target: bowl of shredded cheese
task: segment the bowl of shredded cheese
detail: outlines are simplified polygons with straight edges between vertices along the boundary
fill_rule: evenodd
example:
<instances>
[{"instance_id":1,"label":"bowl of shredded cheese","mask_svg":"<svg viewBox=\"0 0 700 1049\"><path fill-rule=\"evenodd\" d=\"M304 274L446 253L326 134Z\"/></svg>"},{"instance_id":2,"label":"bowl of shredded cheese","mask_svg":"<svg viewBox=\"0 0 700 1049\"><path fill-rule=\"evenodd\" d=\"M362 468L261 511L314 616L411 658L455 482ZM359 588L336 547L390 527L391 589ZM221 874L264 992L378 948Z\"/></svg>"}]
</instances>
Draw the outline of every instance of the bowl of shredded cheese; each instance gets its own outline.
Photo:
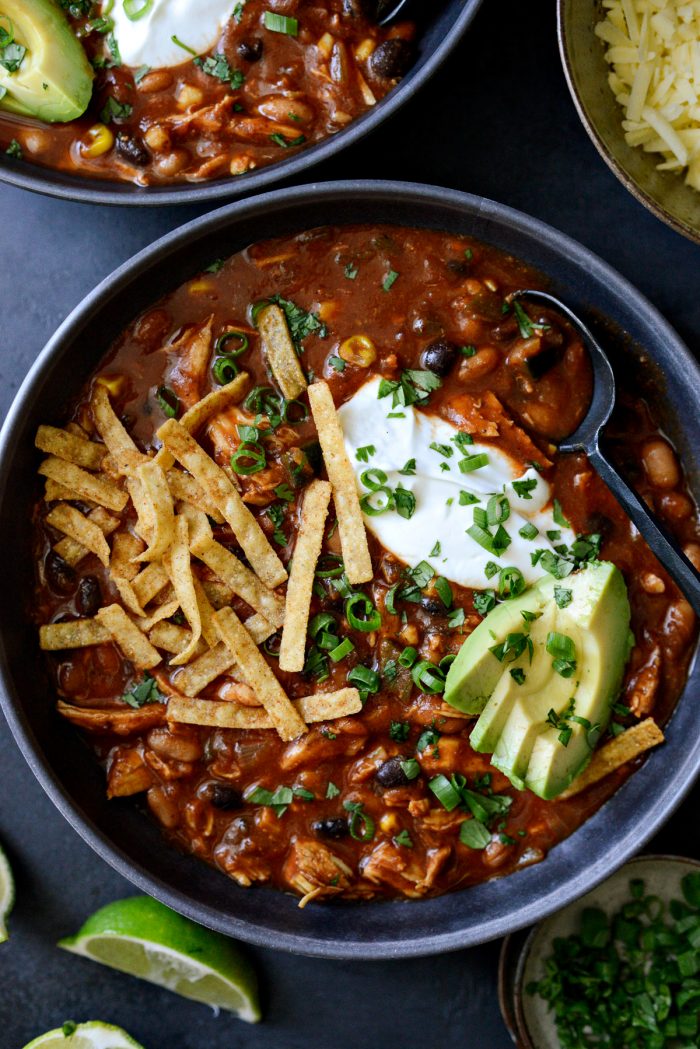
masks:
<instances>
[{"instance_id":1,"label":"bowl of shredded cheese","mask_svg":"<svg viewBox=\"0 0 700 1049\"><path fill-rule=\"evenodd\" d=\"M601 155L631 193L653 213L682 234L700 243L700 0L558 0L558 23L560 50L569 87L583 123Z\"/></svg>"}]
</instances>

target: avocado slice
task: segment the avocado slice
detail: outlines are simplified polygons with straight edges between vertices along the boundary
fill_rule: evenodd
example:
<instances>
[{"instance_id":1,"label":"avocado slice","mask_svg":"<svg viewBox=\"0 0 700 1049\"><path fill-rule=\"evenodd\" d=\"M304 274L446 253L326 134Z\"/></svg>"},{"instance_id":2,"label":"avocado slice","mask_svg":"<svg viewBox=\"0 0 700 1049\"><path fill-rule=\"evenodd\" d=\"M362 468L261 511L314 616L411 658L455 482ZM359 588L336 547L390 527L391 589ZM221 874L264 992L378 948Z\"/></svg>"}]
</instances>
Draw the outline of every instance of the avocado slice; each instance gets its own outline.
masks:
<instances>
[{"instance_id":1,"label":"avocado slice","mask_svg":"<svg viewBox=\"0 0 700 1049\"><path fill-rule=\"evenodd\" d=\"M518 789L527 788L547 800L563 792L588 763L596 740L607 726L633 642L630 632L630 608L623 576L612 563L592 562L559 583L550 578L542 580L518 598L496 607L465 642L448 675L445 698L448 703L468 712L478 712L484 693L493 681L491 692L469 738L475 750L492 753L492 764L506 775ZM529 633L530 644L510 662L506 653L501 662L489 649L502 645L516 622L515 610L521 621L520 631ZM560 673L553 665L557 657L557 639L563 638L575 654L575 666L559 665ZM554 586L570 591L569 603L562 607L555 601ZM524 624L521 612L538 617Z\"/></svg>"},{"instance_id":2,"label":"avocado slice","mask_svg":"<svg viewBox=\"0 0 700 1049\"><path fill-rule=\"evenodd\" d=\"M85 52L59 7L51 0L0 0L0 24L6 31L10 26L14 37L13 42L26 50L17 69L10 71L0 64L0 86L5 92L0 100L0 108L19 115L33 117L46 122L67 122L81 116L88 106L92 92L93 71Z\"/></svg>"}]
</instances>

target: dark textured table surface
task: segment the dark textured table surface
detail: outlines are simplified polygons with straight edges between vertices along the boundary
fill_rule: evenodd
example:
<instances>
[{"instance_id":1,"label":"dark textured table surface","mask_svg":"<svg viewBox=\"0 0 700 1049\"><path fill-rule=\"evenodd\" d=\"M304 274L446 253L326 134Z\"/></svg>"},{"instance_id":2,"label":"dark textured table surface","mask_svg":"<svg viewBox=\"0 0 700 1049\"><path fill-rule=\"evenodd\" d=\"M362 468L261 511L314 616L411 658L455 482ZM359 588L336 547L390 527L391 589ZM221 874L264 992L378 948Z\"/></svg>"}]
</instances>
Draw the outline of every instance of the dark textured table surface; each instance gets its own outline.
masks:
<instances>
[{"instance_id":1,"label":"dark textured table surface","mask_svg":"<svg viewBox=\"0 0 700 1049\"><path fill-rule=\"evenodd\" d=\"M0 1049L20 1049L30 1038L68 1018L109 1020L125 1027L149 1049L373 1049L411 1045L427 1049L507 1049L511 1042L499 1016L496 991L498 943L447 956L404 962L326 962L255 950L262 981L265 1023L254 1028L55 949L56 939L75 930L97 906L130 892L130 887L87 847L52 806L26 766L4 723L0 723L0 839L6 845L17 876L18 900L11 921L11 940L0 949ZM553 3L522 4L519 0L487 0L457 53L416 101L371 139L314 172L314 178L385 177L436 183L483 195L536 215L587 245L623 273L658 306L696 353L700 353L700 249L662 225L629 196L601 161L581 127L564 82L556 47ZM200 213L198 209L147 210L107 209L59 202L0 186L0 416L4 414L27 369L54 329L83 295L118 264L162 234ZM700 855L696 816L700 793L697 787L653 844L660 851Z\"/></svg>"}]
</instances>

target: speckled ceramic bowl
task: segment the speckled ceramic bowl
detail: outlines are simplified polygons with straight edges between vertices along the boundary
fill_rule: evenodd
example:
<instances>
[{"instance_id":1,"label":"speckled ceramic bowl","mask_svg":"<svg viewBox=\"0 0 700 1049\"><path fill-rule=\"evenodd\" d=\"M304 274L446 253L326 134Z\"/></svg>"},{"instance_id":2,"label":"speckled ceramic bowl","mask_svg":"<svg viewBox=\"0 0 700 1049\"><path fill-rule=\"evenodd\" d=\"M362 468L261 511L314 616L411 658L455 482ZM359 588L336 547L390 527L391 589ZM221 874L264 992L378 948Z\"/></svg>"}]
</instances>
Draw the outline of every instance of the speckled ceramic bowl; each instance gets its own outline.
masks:
<instances>
[{"instance_id":1,"label":"speckled ceramic bowl","mask_svg":"<svg viewBox=\"0 0 700 1049\"><path fill-rule=\"evenodd\" d=\"M605 60L603 42L595 35L594 28L603 15L600 0L558 0L558 29L560 52L568 84L581 120L599 153L627 189L657 217L688 238L700 244L700 193L685 184L683 177L670 172L657 170L658 156L630 146L626 143L621 123L623 113L608 85L609 67Z\"/></svg>"},{"instance_id":2,"label":"speckled ceramic bowl","mask_svg":"<svg viewBox=\"0 0 700 1049\"><path fill-rule=\"evenodd\" d=\"M646 892L667 903L673 899L682 899L681 880L687 873L700 871L700 861L685 857L642 855L633 859L590 893L528 931L509 936L503 944L499 967L499 998L502 1015L517 1049L561 1049L553 1017L545 1000L527 993L526 988L531 981L539 981L545 974L545 961L551 953L554 939L569 936L578 931L581 911L586 907L600 908L609 915L619 909L630 896L629 883L631 879L642 879Z\"/></svg>"}]
</instances>

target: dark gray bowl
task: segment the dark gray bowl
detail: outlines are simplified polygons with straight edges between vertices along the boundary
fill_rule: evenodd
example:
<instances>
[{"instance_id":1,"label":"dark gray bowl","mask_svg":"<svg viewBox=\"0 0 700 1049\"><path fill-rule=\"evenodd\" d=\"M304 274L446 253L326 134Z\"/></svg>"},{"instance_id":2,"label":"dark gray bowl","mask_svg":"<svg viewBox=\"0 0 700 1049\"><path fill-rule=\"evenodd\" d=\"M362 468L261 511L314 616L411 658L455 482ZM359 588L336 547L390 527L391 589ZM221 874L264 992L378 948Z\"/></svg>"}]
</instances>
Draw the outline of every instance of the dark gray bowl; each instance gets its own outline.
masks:
<instances>
[{"instance_id":1,"label":"dark gray bowl","mask_svg":"<svg viewBox=\"0 0 700 1049\"><path fill-rule=\"evenodd\" d=\"M626 188L657 217L688 238L700 244L700 193L684 183L684 178L671 172L656 170L661 157L627 145L621 123L624 114L608 85L607 79L610 68L605 59L603 42L595 35L594 28L603 15L601 0L558 0L558 31L560 52L565 74L576 108L585 128L601 156Z\"/></svg>"},{"instance_id":2,"label":"dark gray bowl","mask_svg":"<svg viewBox=\"0 0 700 1049\"><path fill-rule=\"evenodd\" d=\"M278 182L295 177L357 142L387 119L415 94L437 70L456 46L475 16L482 0L440 0L429 5L418 0L407 9L406 17L414 16L419 25L418 58L411 70L383 100L345 129L287 159L244 175L205 182L147 187L107 180L83 178L9 158L0 151L0 180L22 188L60 198L94 204L151 206L196 204L208 204L255 193Z\"/></svg>"},{"instance_id":3,"label":"dark gray bowl","mask_svg":"<svg viewBox=\"0 0 700 1049\"><path fill-rule=\"evenodd\" d=\"M57 716L33 628L22 613L22 599L32 591L28 523L37 459L32 440L38 422L61 423L67 402L94 368L112 340L136 314L211 262L259 239L325 224L385 222L465 232L521 257L552 276L551 288L576 308L623 363L648 379L665 427L678 446L697 496L700 486L693 449L700 447L700 370L684 345L662 317L635 289L588 250L539 222L494 202L448 190L389 182L312 185L236 203L181 228L134 258L102 283L64 323L36 362L18 394L0 436L0 548L3 552L5 600L0 608L0 655L5 713L25 757L54 803L95 851L135 885L204 924L254 943L325 957L373 958L431 954L475 944L531 924L589 890L642 846L682 798L700 768L700 744L692 695L700 676L694 666L684 696L668 728L668 740L592 819L553 851L542 864L474 888L427 901L313 906L299 911L296 899L267 888L241 889L222 874L168 846L154 823L130 800L106 801L103 775L75 731Z\"/></svg>"}]
</instances>

